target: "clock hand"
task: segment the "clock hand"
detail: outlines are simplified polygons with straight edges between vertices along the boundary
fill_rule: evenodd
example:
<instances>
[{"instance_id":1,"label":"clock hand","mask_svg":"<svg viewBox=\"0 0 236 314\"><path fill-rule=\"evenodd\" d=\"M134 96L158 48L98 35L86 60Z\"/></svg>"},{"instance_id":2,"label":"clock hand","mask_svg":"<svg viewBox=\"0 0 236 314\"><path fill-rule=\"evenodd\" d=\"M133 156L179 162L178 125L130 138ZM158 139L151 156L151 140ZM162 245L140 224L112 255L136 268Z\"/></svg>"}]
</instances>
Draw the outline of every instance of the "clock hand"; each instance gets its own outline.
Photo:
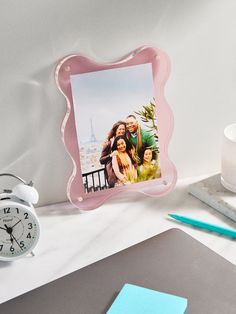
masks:
<instances>
[{"instance_id":1,"label":"clock hand","mask_svg":"<svg viewBox=\"0 0 236 314\"><path fill-rule=\"evenodd\" d=\"M10 227L9 229L8 227L5 223L4 225L6 228L4 228L0 227L0 229L2 229L6 231L8 231L6 232L11 235L10 236L11 245L13 245L12 231Z\"/></svg>"},{"instance_id":2,"label":"clock hand","mask_svg":"<svg viewBox=\"0 0 236 314\"><path fill-rule=\"evenodd\" d=\"M11 232L10 237L11 235L11 241L13 244L13 239L14 239L16 243L17 243L21 250L23 250L21 246L20 245L17 240Z\"/></svg>"},{"instance_id":3,"label":"clock hand","mask_svg":"<svg viewBox=\"0 0 236 314\"><path fill-rule=\"evenodd\" d=\"M6 229L7 233L11 234L12 232L12 228L7 226L5 223L4 225Z\"/></svg>"},{"instance_id":4,"label":"clock hand","mask_svg":"<svg viewBox=\"0 0 236 314\"><path fill-rule=\"evenodd\" d=\"M22 250L22 248L18 242L17 240L12 233L12 227L7 227L6 223L4 226L6 227L7 233L11 234L10 235L10 240L13 246L13 241L14 239L16 243L17 243L21 250Z\"/></svg>"},{"instance_id":5,"label":"clock hand","mask_svg":"<svg viewBox=\"0 0 236 314\"><path fill-rule=\"evenodd\" d=\"M12 229L13 228L9 227L5 224L3 225L7 228L5 229L10 236L10 240L12 245L13 245Z\"/></svg>"},{"instance_id":6,"label":"clock hand","mask_svg":"<svg viewBox=\"0 0 236 314\"><path fill-rule=\"evenodd\" d=\"M18 222L14 224L11 228L13 229L20 221L21 223L21 220L18 221Z\"/></svg>"}]
</instances>

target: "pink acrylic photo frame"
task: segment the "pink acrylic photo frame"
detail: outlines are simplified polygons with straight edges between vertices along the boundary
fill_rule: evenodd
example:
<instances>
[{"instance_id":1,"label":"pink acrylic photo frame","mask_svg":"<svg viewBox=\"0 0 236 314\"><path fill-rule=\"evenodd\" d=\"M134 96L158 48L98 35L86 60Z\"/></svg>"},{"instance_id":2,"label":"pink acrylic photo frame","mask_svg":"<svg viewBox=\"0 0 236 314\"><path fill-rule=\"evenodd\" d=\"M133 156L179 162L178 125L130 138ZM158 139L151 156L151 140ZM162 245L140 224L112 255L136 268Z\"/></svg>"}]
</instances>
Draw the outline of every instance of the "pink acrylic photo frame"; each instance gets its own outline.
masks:
<instances>
[{"instance_id":1,"label":"pink acrylic photo frame","mask_svg":"<svg viewBox=\"0 0 236 314\"><path fill-rule=\"evenodd\" d=\"M65 98L67 106L66 114L61 127L62 137L65 147L73 163L73 170L67 185L67 195L71 203L81 210L90 210L98 207L103 204L106 200L121 193L142 193L148 196L159 197L168 193L174 188L177 179L177 175L175 167L168 157L168 147L173 129L173 115L164 95L164 88L170 72L170 63L167 55L159 49L151 47L142 47L135 50L117 62L105 64L97 63L86 57L79 55L70 55L61 60L57 66L55 75L58 88ZM154 90L154 97L157 101L158 105L158 126L159 148L160 149L159 158L161 165L161 178L109 189L97 191L93 193L85 193L80 161L80 152L75 123L75 114L70 76L79 74L132 66L146 63L150 63L152 67L152 71Z\"/></svg>"}]
</instances>

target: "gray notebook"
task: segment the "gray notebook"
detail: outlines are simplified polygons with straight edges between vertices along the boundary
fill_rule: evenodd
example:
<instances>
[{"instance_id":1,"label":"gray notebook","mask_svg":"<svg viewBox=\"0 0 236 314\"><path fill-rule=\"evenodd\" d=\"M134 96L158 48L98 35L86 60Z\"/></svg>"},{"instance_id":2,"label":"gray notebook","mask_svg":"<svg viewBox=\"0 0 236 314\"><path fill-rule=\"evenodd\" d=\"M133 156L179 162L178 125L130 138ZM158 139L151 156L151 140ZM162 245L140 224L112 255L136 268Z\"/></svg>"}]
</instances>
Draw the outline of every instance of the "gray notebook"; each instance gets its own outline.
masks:
<instances>
[{"instance_id":1,"label":"gray notebook","mask_svg":"<svg viewBox=\"0 0 236 314\"><path fill-rule=\"evenodd\" d=\"M235 295L236 279L236 267L179 229L172 229L163 233L79 270L20 296L0 305L0 313L9 314L45 314L105 314L125 283L129 283L156 290L188 298L188 314L236 314L236 299Z\"/></svg>"}]
</instances>

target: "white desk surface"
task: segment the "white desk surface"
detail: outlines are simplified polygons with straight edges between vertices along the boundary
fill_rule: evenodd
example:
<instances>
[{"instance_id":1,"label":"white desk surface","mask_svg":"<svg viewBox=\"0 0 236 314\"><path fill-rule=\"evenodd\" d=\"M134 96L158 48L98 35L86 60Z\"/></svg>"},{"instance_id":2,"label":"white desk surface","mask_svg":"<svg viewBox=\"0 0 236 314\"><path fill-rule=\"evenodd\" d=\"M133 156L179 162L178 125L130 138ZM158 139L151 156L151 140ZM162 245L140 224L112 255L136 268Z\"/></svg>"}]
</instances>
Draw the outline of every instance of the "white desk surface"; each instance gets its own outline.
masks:
<instances>
[{"instance_id":1,"label":"white desk surface","mask_svg":"<svg viewBox=\"0 0 236 314\"><path fill-rule=\"evenodd\" d=\"M35 251L36 257L28 257L9 263L0 262L0 303L8 300L69 273L101 259L171 228L177 227L183 230L219 254L232 263L236 265L236 241L214 233L201 230L175 222L168 218L168 214L173 212L236 229L236 223L225 217L189 194L187 190L188 184L198 181L200 177L178 180L176 188L167 196L160 198L150 198L138 194L128 200L123 198L111 200L96 210L81 213L68 203L58 204L37 208L37 212L41 221L42 233L40 241Z\"/></svg>"}]
</instances>

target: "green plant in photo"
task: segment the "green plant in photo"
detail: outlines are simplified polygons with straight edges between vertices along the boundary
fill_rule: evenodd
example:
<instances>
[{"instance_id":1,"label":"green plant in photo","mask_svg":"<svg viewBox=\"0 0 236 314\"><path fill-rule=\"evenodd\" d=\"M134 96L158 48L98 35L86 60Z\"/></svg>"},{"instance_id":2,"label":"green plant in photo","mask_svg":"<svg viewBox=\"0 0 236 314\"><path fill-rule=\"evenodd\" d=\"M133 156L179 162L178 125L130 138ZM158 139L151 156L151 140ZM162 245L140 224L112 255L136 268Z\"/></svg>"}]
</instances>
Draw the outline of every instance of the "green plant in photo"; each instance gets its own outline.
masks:
<instances>
[{"instance_id":1,"label":"green plant in photo","mask_svg":"<svg viewBox=\"0 0 236 314\"><path fill-rule=\"evenodd\" d=\"M156 114L155 109L157 106L157 105L154 98L153 99L148 105L143 105L141 110L135 112L140 118L147 128L147 131L151 133L151 135L155 138L156 142L158 144L158 135L157 134L158 130L156 120ZM159 149L158 145L156 146L159 153Z\"/></svg>"}]
</instances>

